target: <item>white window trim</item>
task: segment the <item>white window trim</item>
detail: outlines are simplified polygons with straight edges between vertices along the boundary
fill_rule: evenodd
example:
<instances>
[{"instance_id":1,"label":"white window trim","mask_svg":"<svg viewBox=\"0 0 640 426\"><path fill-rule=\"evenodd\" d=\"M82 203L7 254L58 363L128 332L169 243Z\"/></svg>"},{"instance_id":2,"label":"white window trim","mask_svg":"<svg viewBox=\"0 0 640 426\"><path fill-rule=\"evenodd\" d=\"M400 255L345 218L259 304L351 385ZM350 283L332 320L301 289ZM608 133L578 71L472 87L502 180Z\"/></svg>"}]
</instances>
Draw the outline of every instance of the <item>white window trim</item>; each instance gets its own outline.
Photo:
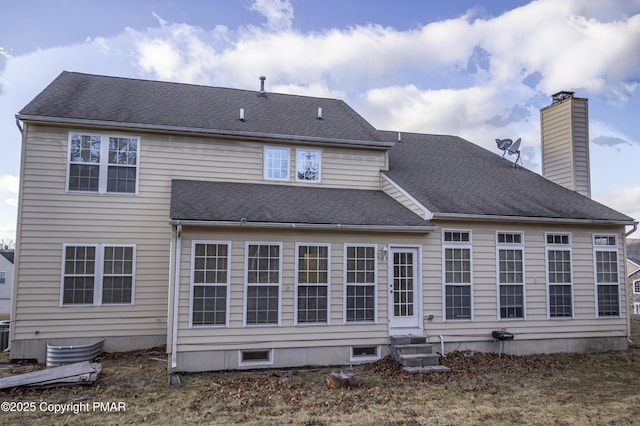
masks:
<instances>
[{"instance_id":1,"label":"white window trim","mask_svg":"<svg viewBox=\"0 0 640 426\"><path fill-rule=\"evenodd\" d=\"M322 150L318 149L308 148L296 148L295 153L295 182L312 183L320 183L322 180ZM319 162L318 179L314 180L298 179L298 153L302 151L313 151L318 153L319 158Z\"/></svg>"},{"instance_id":2,"label":"white window trim","mask_svg":"<svg viewBox=\"0 0 640 426\"><path fill-rule=\"evenodd\" d=\"M231 269L230 271L231 261L232 245L231 241L205 240L193 240L191 247L190 283L189 300L189 328L229 328L230 303L230 283ZM201 286L219 286L226 285L227 288L226 303L225 325L207 324L193 324L193 298L194 288L196 285ZM196 244L206 244L227 245L228 249L227 264L227 279L225 283L207 284L209 283L195 283L194 280L195 260Z\"/></svg>"},{"instance_id":3,"label":"white window trim","mask_svg":"<svg viewBox=\"0 0 640 426\"><path fill-rule=\"evenodd\" d=\"M565 321L574 319L575 315L575 305L574 282L573 254L572 251L572 233L568 232L545 232L544 236L545 250L544 257L545 255L545 272L546 294L547 315L547 319L550 320ZM548 254L549 250L562 250L569 251L569 255L571 278L571 283L563 283L563 285L571 285L571 317L551 317L550 312L550 292L549 271L549 261ZM547 240L548 235L568 235L568 244L550 244Z\"/></svg>"},{"instance_id":4,"label":"white window trim","mask_svg":"<svg viewBox=\"0 0 640 426\"><path fill-rule=\"evenodd\" d=\"M381 358L381 349L380 345L353 345L349 347L350 362L353 363L377 361ZM376 355L358 356L353 356L353 349L360 347L376 347Z\"/></svg>"},{"instance_id":5,"label":"white window trim","mask_svg":"<svg viewBox=\"0 0 640 426\"><path fill-rule=\"evenodd\" d=\"M281 325L282 317L282 281L283 259L283 242L257 241L246 241L244 249L244 285L243 308L243 327L278 327ZM248 284L248 262L249 246L251 245L275 245L279 246L279 265L278 284L278 323L262 324L247 324L247 307L248 287L261 284Z\"/></svg>"},{"instance_id":6,"label":"white window trim","mask_svg":"<svg viewBox=\"0 0 640 426\"><path fill-rule=\"evenodd\" d=\"M327 243L297 242L295 245L295 272L294 283L295 281L294 290L294 325L299 326L330 325L331 301L331 244ZM327 284L326 282L327 290L327 322L307 323L298 323L298 289L300 285L298 281L299 261L299 246L318 246L327 247ZM313 284L303 284L306 285L315 285ZM323 284L315 284L319 286Z\"/></svg>"},{"instance_id":7,"label":"white window trim","mask_svg":"<svg viewBox=\"0 0 640 426\"><path fill-rule=\"evenodd\" d=\"M640 279L639 279L632 281L632 288L633 294L640 294ZM639 291L636 291L636 284L638 284Z\"/></svg>"},{"instance_id":8,"label":"white window trim","mask_svg":"<svg viewBox=\"0 0 640 426\"><path fill-rule=\"evenodd\" d=\"M67 148L66 174L65 185L65 192L70 193L93 194L101 194L121 196L129 196L138 195L139 186L141 139L139 136L99 133L79 131L72 131L68 133ZM91 191L69 190L69 182L71 163L71 140L73 135L94 136L100 137L100 163L87 163L89 164L98 165L99 169L98 191ZM127 192L107 192L108 169L109 165L108 160L108 154L109 148L108 140L110 137L123 138L128 138L137 139L136 166L136 181L135 192L131 193Z\"/></svg>"},{"instance_id":9,"label":"white window trim","mask_svg":"<svg viewBox=\"0 0 640 426\"><path fill-rule=\"evenodd\" d=\"M471 229L443 229L441 234L442 244L441 258L442 288L442 317L444 322L472 322L474 318L474 275L473 248L473 233ZM468 248L470 251L470 283L468 284L470 288L470 302L471 306L469 319L446 319L446 286L448 285L446 282L446 248ZM469 241L465 242L445 241L445 232L454 232L469 233ZM453 283L451 285L459 285Z\"/></svg>"},{"instance_id":10,"label":"white window trim","mask_svg":"<svg viewBox=\"0 0 640 426\"><path fill-rule=\"evenodd\" d=\"M378 294L378 253L377 244L345 243L344 242L343 249L343 325L370 325L378 323L378 301L379 303ZM374 283L371 284L367 283L361 283L351 284L347 283L347 247L372 247L374 250ZM348 285L366 285L373 286L374 290L374 321L347 321L347 292L346 290Z\"/></svg>"},{"instance_id":11,"label":"white window trim","mask_svg":"<svg viewBox=\"0 0 640 426\"><path fill-rule=\"evenodd\" d=\"M274 349L252 349L250 350L238 350L238 366L244 367L245 366L254 366L273 365L274 361ZM242 361L242 356L243 352L268 352L268 360Z\"/></svg>"},{"instance_id":12,"label":"white window trim","mask_svg":"<svg viewBox=\"0 0 640 426\"><path fill-rule=\"evenodd\" d=\"M135 244L105 243L100 244L94 243L63 243L60 288L59 306L65 308L96 306L106 307L131 306L135 305L136 274L137 268L137 252ZM64 285L66 253L66 248L70 246L75 247L94 247L96 256L95 258L94 281L94 299L92 304L64 304ZM131 299L131 303L112 303L102 304L102 296L104 273L104 251L105 247L133 247L132 260L132 278Z\"/></svg>"},{"instance_id":13,"label":"white window trim","mask_svg":"<svg viewBox=\"0 0 640 426\"><path fill-rule=\"evenodd\" d=\"M496 301L497 299L497 313L496 313L498 321L521 321L526 320L526 270L524 244L524 233L521 231L512 231L496 230L496 272L497 294ZM500 263L499 254L500 250L521 250L522 254L522 279L523 301L523 316L519 318L501 318L500 311L501 311L500 298ZM502 243L498 242L498 234L519 234L521 237L521 243ZM518 285L514 283L508 284L503 285Z\"/></svg>"},{"instance_id":14,"label":"white window trim","mask_svg":"<svg viewBox=\"0 0 640 426\"><path fill-rule=\"evenodd\" d=\"M265 180L276 181L290 181L291 169L291 155L290 148L286 147L278 146L265 146L263 149L263 177ZM268 160L267 151L271 149L283 150L287 152L287 178L273 178L268 176Z\"/></svg>"},{"instance_id":15,"label":"white window trim","mask_svg":"<svg viewBox=\"0 0 640 426\"><path fill-rule=\"evenodd\" d=\"M592 234L593 254L594 291L594 309L596 318L620 318L622 314L621 305L622 299L621 294L620 275L620 259L618 247L618 236L615 234L595 233ZM612 252L616 253L616 261L618 282L604 283L598 283L597 276L597 265L596 252L600 252ZM618 289L618 315L614 316L601 316L598 311L599 299L598 285L617 285ZM595 242L596 237L615 237L615 245L596 245Z\"/></svg>"}]
</instances>

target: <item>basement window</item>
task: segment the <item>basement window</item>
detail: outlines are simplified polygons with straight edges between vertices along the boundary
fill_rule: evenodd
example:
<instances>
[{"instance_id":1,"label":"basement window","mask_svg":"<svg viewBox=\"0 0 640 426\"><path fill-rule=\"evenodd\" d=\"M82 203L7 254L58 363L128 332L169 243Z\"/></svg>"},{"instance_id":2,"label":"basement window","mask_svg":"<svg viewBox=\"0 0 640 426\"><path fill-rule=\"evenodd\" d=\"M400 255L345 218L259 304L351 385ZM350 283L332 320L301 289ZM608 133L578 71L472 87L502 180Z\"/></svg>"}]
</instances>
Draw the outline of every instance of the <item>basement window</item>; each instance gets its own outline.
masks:
<instances>
[{"instance_id":1,"label":"basement window","mask_svg":"<svg viewBox=\"0 0 640 426\"><path fill-rule=\"evenodd\" d=\"M371 346L351 346L351 352L350 361L361 361L376 360L380 358L379 349L380 351L380 345L373 345Z\"/></svg>"},{"instance_id":2,"label":"basement window","mask_svg":"<svg viewBox=\"0 0 640 426\"><path fill-rule=\"evenodd\" d=\"M239 351L239 366L256 365L269 365L273 363L272 354L273 350L249 350L245 351Z\"/></svg>"}]
</instances>

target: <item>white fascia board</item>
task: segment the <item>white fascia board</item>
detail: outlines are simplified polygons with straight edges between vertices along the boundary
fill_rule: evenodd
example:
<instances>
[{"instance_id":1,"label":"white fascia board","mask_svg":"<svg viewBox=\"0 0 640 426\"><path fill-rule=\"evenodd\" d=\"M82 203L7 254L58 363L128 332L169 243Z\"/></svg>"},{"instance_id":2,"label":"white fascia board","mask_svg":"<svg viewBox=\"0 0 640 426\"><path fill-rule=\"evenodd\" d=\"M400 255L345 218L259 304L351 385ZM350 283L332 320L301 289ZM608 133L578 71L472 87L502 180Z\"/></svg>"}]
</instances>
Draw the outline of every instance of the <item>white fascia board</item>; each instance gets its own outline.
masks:
<instances>
[{"instance_id":1,"label":"white fascia board","mask_svg":"<svg viewBox=\"0 0 640 426\"><path fill-rule=\"evenodd\" d=\"M408 192L394 181L383 173L381 175L383 179L399 191L417 206L424 212L423 217L426 221L433 219L433 213L421 203L416 199Z\"/></svg>"}]
</instances>

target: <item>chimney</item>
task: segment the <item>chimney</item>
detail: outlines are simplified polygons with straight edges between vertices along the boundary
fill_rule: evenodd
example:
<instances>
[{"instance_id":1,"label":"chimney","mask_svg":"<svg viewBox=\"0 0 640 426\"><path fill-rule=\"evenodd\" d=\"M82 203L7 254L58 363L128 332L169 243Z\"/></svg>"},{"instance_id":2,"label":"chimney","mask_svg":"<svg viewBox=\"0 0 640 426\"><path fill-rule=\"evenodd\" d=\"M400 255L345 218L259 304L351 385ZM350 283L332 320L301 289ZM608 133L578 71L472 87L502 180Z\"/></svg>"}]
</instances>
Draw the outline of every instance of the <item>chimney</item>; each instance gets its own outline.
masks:
<instances>
[{"instance_id":1,"label":"chimney","mask_svg":"<svg viewBox=\"0 0 640 426\"><path fill-rule=\"evenodd\" d=\"M590 198L589 126L588 117L588 99L574 97L574 92L562 91L552 95L552 104L540 110L540 118L542 145L542 174L545 178Z\"/></svg>"}]
</instances>

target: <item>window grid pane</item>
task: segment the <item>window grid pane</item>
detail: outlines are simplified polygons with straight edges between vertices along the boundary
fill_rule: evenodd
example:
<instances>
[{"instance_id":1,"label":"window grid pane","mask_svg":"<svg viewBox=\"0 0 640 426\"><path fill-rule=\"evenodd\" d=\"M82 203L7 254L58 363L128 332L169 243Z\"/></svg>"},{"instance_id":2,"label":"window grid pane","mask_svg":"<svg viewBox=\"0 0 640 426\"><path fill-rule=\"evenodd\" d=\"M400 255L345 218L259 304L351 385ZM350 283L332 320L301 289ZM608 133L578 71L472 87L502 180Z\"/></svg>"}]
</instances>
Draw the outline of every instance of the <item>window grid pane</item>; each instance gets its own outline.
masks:
<instances>
[{"instance_id":1,"label":"window grid pane","mask_svg":"<svg viewBox=\"0 0 640 426\"><path fill-rule=\"evenodd\" d=\"M412 253L394 253L394 276L393 292L394 298L393 302L394 316L399 317L414 316L414 284L413 257Z\"/></svg>"},{"instance_id":2,"label":"window grid pane","mask_svg":"<svg viewBox=\"0 0 640 426\"><path fill-rule=\"evenodd\" d=\"M523 285L500 285L500 319L513 318L524 318L524 308Z\"/></svg>"},{"instance_id":3,"label":"window grid pane","mask_svg":"<svg viewBox=\"0 0 640 426\"><path fill-rule=\"evenodd\" d=\"M226 325L227 295L227 286L213 285L195 285L193 291L192 325Z\"/></svg>"},{"instance_id":4,"label":"window grid pane","mask_svg":"<svg viewBox=\"0 0 640 426\"><path fill-rule=\"evenodd\" d=\"M549 285L550 318L568 318L572 317L572 285Z\"/></svg>"},{"instance_id":5,"label":"window grid pane","mask_svg":"<svg viewBox=\"0 0 640 426\"><path fill-rule=\"evenodd\" d=\"M598 285L598 316L620 316L619 303L619 290L618 285Z\"/></svg>"},{"instance_id":6,"label":"window grid pane","mask_svg":"<svg viewBox=\"0 0 640 426\"><path fill-rule=\"evenodd\" d=\"M65 249L65 258L63 286L63 304L94 304L95 262L96 251L95 247L89 246L67 246Z\"/></svg>"},{"instance_id":7,"label":"window grid pane","mask_svg":"<svg viewBox=\"0 0 640 426\"><path fill-rule=\"evenodd\" d=\"M471 287L467 285L445 285L446 320L471 319Z\"/></svg>"},{"instance_id":8,"label":"window grid pane","mask_svg":"<svg viewBox=\"0 0 640 426\"><path fill-rule=\"evenodd\" d=\"M327 246L320 246L302 245L298 247L298 290L297 307L298 311L297 318L298 323L327 323L328 296L328 267L329 263Z\"/></svg>"},{"instance_id":9,"label":"window grid pane","mask_svg":"<svg viewBox=\"0 0 640 426\"><path fill-rule=\"evenodd\" d=\"M289 153L288 149L282 148L265 148L265 154L266 158L265 165L266 168L265 173L266 178L270 179L289 180Z\"/></svg>"},{"instance_id":10,"label":"window grid pane","mask_svg":"<svg viewBox=\"0 0 640 426\"><path fill-rule=\"evenodd\" d=\"M132 299L133 281L133 247L119 246L104 246L104 260L102 300L103 304L131 303Z\"/></svg>"},{"instance_id":11,"label":"window grid pane","mask_svg":"<svg viewBox=\"0 0 640 426\"><path fill-rule=\"evenodd\" d=\"M376 278L375 269L376 265L375 260L375 248L367 246L347 246L346 271L347 284L346 293L346 322L375 322L375 288Z\"/></svg>"},{"instance_id":12,"label":"window grid pane","mask_svg":"<svg viewBox=\"0 0 640 426\"><path fill-rule=\"evenodd\" d=\"M192 325L226 325L228 285L228 264L229 248L228 244L210 243L196 243L194 247L193 260L193 289L192 312Z\"/></svg>"},{"instance_id":13,"label":"window grid pane","mask_svg":"<svg viewBox=\"0 0 640 426\"><path fill-rule=\"evenodd\" d=\"M247 316L246 320L247 324L278 324L278 286L247 286Z\"/></svg>"},{"instance_id":14,"label":"window grid pane","mask_svg":"<svg viewBox=\"0 0 640 426\"><path fill-rule=\"evenodd\" d=\"M250 244L247 248L247 299L246 324L277 324L279 312L279 290L280 268L280 249L279 245L271 244Z\"/></svg>"}]
</instances>

